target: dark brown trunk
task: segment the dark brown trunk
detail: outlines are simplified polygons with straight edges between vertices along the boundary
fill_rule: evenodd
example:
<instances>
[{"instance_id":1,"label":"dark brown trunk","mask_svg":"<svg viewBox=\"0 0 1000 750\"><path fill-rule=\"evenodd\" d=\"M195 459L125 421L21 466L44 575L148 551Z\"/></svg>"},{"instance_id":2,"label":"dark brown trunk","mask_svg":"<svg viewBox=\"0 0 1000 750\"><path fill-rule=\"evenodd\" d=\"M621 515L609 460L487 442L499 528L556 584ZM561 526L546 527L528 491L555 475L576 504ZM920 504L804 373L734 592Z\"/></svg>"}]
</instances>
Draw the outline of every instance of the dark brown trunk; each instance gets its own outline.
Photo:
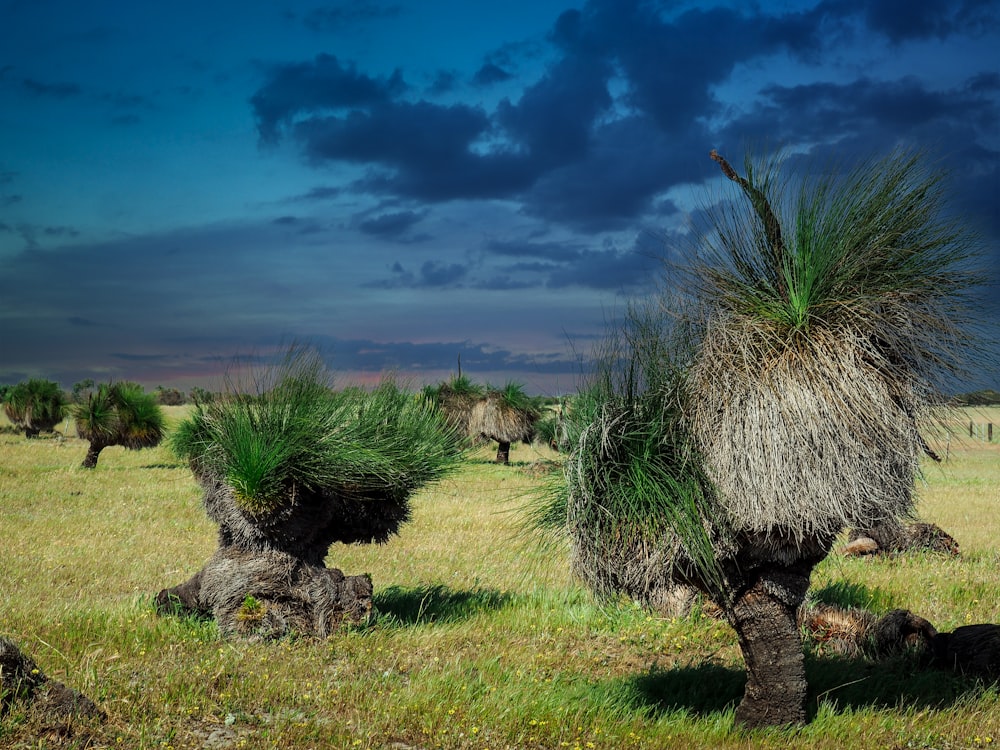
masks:
<instances>
[{"instance_id":1,"label":"dark brown trunk","mask_svg":"<svg viewBox=\"0 0 1000 750\"><path fill-rule=\"evenodd\" d=\"M339 569L326 567L324 562L331 543L384 542L410 515L405 501L357 490L357 495L349 497L309 492L296 492L295 502L265 514L251 515L240 508L229 488L211 475L200 474L208 516L219 523L219 548L196 575L179 585L158 592L155 608L162 614L189 614L215 618L222 633L254 639L280 637L290 634L325 637L344 624L362 624L372 617L372 585L369 575L345 576Z\"/></svg>"},{"instance_id":2,"label":"dark brown trunk","mask_svg":"<svg viewBox=\"0 0 1000 750\"><path fill-rule=\"evenodd\" d=\"M159 614L209 616L216 620L223 635L234 635L252 639L269 639L291 635L326 637L343 624L363 624L373 616L371 579L367 575L346 576L338 569L309 564L289 554L274 550L243 550L230 546L220 548L196 575L178 586L160 591L156 598L156 608Z\"/></svg>"},{"instance_id":3,"label":"dark brown trunk","mask_svg":"<svg viewBox=\"0 0 1000 750\"><path fill-rule=\"evenodd\" d=\"M807 686L802 643L795 616L809 585L809 572L782 568L763 569L753 583L736 598L729 618L737 633L747 670L747 683L744 696L736 711L735 724L748 728L804 723Z\"/></svg>"},{"instance_id":4,"label":"dark brown trunk","mask_svg":"<svg viewBox=\"0 0 1000 750\"><path fill-rule=\"evenodd\" d=\"M498 443L498 449L496 459L496 463L501 464L509 464L509 456L511 443L502 441Z\"/></svg>"},{"instance_id":5,"label":"dark brown trunk","mask_svg":"<svg viewBox=\"0 0 1000 750\"><path fill-rule=\"evenodd\" d=\"M89 445L88 450L82 465L83 468L95 468L98 462L99 455L105 446L102 444L96 443L92 441Z\"/></svg>"}]
</instances>

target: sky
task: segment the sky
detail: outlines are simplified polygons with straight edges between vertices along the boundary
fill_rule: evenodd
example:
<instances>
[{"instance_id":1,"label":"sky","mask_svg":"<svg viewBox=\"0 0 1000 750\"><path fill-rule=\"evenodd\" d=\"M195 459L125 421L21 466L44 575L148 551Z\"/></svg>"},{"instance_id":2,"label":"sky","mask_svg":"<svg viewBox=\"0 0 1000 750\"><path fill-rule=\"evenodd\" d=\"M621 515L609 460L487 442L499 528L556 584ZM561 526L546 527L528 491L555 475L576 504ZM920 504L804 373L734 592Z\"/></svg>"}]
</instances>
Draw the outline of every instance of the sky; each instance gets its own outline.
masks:
<instances>
[{"instance_id":1,"label":"sky","mask_svg":"<svg viewBox=\"0 0 1000 750\"><path fill-rule=\"evenodd\" d=\"M1000 317L1000 4L995 0L644 2L637 0L388 0L137 3L131 0L0 0L0 384L41 376L69 386L81 380L133 379L149 387L215 387L235 358L266 357L295 343L318 347L342 380L365 383L390 371L419 387L461 371L479 383L521 382L531 394L573 393L593 343L629 299L653 293L664 260L684 244L694 215L719 194L723 178L707 154L714 148L738 165L748 147L776 148L828 164L882 156L897 148L922 148L950 173L951 208L980 236L990 283L981 294L984 318Z\"/></svg>"}]
</instances>

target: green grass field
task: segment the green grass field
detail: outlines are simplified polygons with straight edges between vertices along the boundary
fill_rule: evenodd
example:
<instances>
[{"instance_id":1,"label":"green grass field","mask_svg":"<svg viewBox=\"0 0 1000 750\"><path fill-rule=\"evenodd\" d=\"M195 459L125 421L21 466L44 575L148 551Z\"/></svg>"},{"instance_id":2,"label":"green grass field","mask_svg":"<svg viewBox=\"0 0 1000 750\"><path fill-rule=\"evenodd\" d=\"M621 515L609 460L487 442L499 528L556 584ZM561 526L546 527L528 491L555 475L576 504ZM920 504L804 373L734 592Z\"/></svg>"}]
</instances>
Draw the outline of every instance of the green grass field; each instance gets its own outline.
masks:
<instances>
[{"instance_id":1,"label":"green grass field","mask_svg":"<svg viewBox=\"0 0 1000 750\"><path fill-rule=\"evenodd\" d=\"M917 665L901 657L876 664L808 654L811 722L804 728L744 734L733 730L733 709L743 693L743 665L732 629L706 615L665 621L628 602L597 602L569 577L566 550L541 546L522 532L520 507L539 481L531 465L559 457L547 450L516 445L509 468L489 463L496 447L474 454L457 475L415 496L413 522L385 546L334 546L327 562L349 574L371 573L379 615L375 624L320 641L304 639L252 644L222 640L211 622L157 617L151 597L195 573L215 548L215 526L203 515L199 489L187 468L163 447L137 452L106 448L95 471L79 469L87 444L70 436L28 441L0 422L0 634L14 639L49 676L82 691L104 708L107 718L53 723L17 706L0 720L0 748L572 748L962 748L1000 746L1000 691ZM960 560L920 554L889 559L828 558L814 573L813 586L821 595L880 612L896 607L910 608L944 631L970 622L1000 622L1000 409L982 409L959 418L955 437L933 441L947 462L927 465L918 512L955 536L963 550ZM968 436L968 420L998 425L992 445Z\"/></svg>"}]
</instances>

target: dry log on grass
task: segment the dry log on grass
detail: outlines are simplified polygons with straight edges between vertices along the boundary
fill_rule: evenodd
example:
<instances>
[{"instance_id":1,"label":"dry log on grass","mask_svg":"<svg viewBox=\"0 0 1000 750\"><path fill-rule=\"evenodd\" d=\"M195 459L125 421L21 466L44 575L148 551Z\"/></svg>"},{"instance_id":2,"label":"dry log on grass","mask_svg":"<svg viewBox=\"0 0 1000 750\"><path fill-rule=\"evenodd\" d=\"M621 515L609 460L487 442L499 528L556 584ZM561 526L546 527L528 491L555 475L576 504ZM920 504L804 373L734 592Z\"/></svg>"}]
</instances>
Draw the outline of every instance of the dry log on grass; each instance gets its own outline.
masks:
<instances>
[{"instance_id":1,"label":"dry log on grass","mask_svg":"<svg viewBox=\"0 0 1000 750\"><path fill-rule=\"evenodd\" d=\"M955 539L935 524L922 522L886 522L879 525L863 529L852 529L847 543L842 549L842 554L849 556L860 556L874 554L896 554L915 551L927 551L956 556L960 555L959 544Z\"/></svg>"},{"instance_id":2,"label":"dry log on grass","mask_svg":"<svg viewBox=\"0 0 1000 750\"><path fill-rule=\"evenodd\" d=\"M804 637L820 645L825 652L843 656L877 659L899 653L908 652L925 657L925 663L963 675L991 682L1000 681L1000 624L977 624L960 627L952 632L938 633L930 622L905 609L895 609L881 617L862 609L823 604L806 604L800 609L798 621Z\"/></svg>"},{"instance_id":3,"label":"dry log on grass","mask_svg":"<svg viewBox=\"0 0 1000 750\"><path fill-rule=\"evenodd\" d=\"M937 633L931 622L904 609L895 609L880 617L866 610L850 607L846 608L833 605L807 603L800 608L798 618L799 626L806 638L820 645L825 652L848 657L864 657L876 659L907 651L918 653L929 653Z\"/></svg>"},{"instance_id":4,"label":"dry log on grass","mask_svg":"<svg viewBox=\"0 0 1000 750\"><path fill-rule=\"evenodd\" d=\"M90 716L103 718L104 714L91 700L79 692L47 677L30 657L22 653L15 643L8 638L0 637L0 716L4 715L16 701L30 702L32 711L38 711L47 717L60 719L72 716Z\"/></svg>"}]
</instances>

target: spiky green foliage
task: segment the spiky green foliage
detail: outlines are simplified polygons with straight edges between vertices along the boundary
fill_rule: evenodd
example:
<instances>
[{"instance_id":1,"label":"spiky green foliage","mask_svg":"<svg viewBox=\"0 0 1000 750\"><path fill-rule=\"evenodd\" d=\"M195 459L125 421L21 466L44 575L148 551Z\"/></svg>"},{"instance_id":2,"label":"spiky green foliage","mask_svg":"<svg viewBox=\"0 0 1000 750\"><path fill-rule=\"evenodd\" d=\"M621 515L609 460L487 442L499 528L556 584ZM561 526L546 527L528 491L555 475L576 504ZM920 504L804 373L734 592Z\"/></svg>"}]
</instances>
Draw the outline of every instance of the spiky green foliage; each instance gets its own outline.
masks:
<instances>
[{"instance_id":1,"label":"spiky green foliage","mask_svg":"<svg viewBox=\"0 0 1000 750\"><path fill-rule=\"evenodd\" d=\"M165 416L153 393L146 393L141 385L126 381L101 384L85 401L73 405L71 411L80 437L90 442L90 449L83 465L91 469L96 465L100 451L104 448L115 445L134 450L157 446L164 436L166 423Z\"/></svg>"},{"instance_id":2,"label":"spiky green foliage","mask_svg":"<svg viewBox=\"0 0 1000 750\"><path fill-rule=\"evenodd\" d=\"M6 393L3 401L5 413L10 421L18 427L24 429L26 437L33 437L43 431L51 431L65 417L67 409L67 399L57 383L43 379L29 379L10 388Z\"/></svg>"},{"instance_id":3,"label":"spiky green foliage","mask_svg":"<svg viewBox=\"0 0 1000 750\"><path fill-rule=\"evenodd\" d=\"M239 504L250 514L270 513L290 500L295 488L350 497L383 496L401 498L456 466L461 454L458 435L446 425L429 400L406 393L388 378L370 393L357 389L335 390L320 357L296 350L273 372L260 376L251 395L231 389L227 396L200 406L172 435L171 444L176 453L188 459L197 473L215 476L231 487Z\"/></svg>"},{"instance_id":4,"label":"spiky green foliage","mask_svg":"<svg viewBox=\"0 0 1000 750\"><path fill-rule=\"evenodd\" d=\"M688 431L684 364L691 354L684 330L655 305L635 304L618 327L612 328L597 355L595 370L586 387L575 398L567 418L569 432L575 436L573 450L567 462L565 485L542 494L531 510L531 523L537 528L569 532L576 572L601 595L622 592L646 602L674 581L698 581L703 588L718 592L722 580L713 547L725 533L700 456Z\"/></svg>"},{"instance_id":5,"label":"spiky green foliage","mask_svg":"<svg viewBox=\"0 0 1000 750\"><path fill-rule=\"evenodd\" d=\"M958 224L943 217L943 176L928 168L919 154L901 152L860 166L842 177L828 171L803 179L797 188L779 173L780 160L746 161L744 179L720 156L712 154L743 194L713 210L704 250L689 276L704 314L701 341L687 384L698 407L691 424L734 524L745 531L800 541L810 536L835 534L843 525L867 524L908 512L923 445L918 430L944 377L962 372L961 352L969 344L964 313L965 292L978 278L970 271L971 243Z\"/></svg>"},{"instance_id":6,"label":"spiky green foliage","mask_svg":"<svg viewBox=\"0 0 1000 750\"><path fill-rule=\"evenodd\" d=\"M781 173L780 158L757 160L747 155L745 179L725 169L747 198L717 205L704 235L706 252L692 267L697 294L711 306L765 324L774 337L769 347L791 347L813 331L854 329L885 338L874 347L894 370L936 377L962 372L963 357L956 357L956 344L970 342L966 329L968 290L981 280L968 263L974 257L972 236L955 220L945 217L944 175L930 168L921 153L900 151L878 161L865 161L843 176L830 169L801 179L796 189Z\"/></svg>"}]
</instances>

